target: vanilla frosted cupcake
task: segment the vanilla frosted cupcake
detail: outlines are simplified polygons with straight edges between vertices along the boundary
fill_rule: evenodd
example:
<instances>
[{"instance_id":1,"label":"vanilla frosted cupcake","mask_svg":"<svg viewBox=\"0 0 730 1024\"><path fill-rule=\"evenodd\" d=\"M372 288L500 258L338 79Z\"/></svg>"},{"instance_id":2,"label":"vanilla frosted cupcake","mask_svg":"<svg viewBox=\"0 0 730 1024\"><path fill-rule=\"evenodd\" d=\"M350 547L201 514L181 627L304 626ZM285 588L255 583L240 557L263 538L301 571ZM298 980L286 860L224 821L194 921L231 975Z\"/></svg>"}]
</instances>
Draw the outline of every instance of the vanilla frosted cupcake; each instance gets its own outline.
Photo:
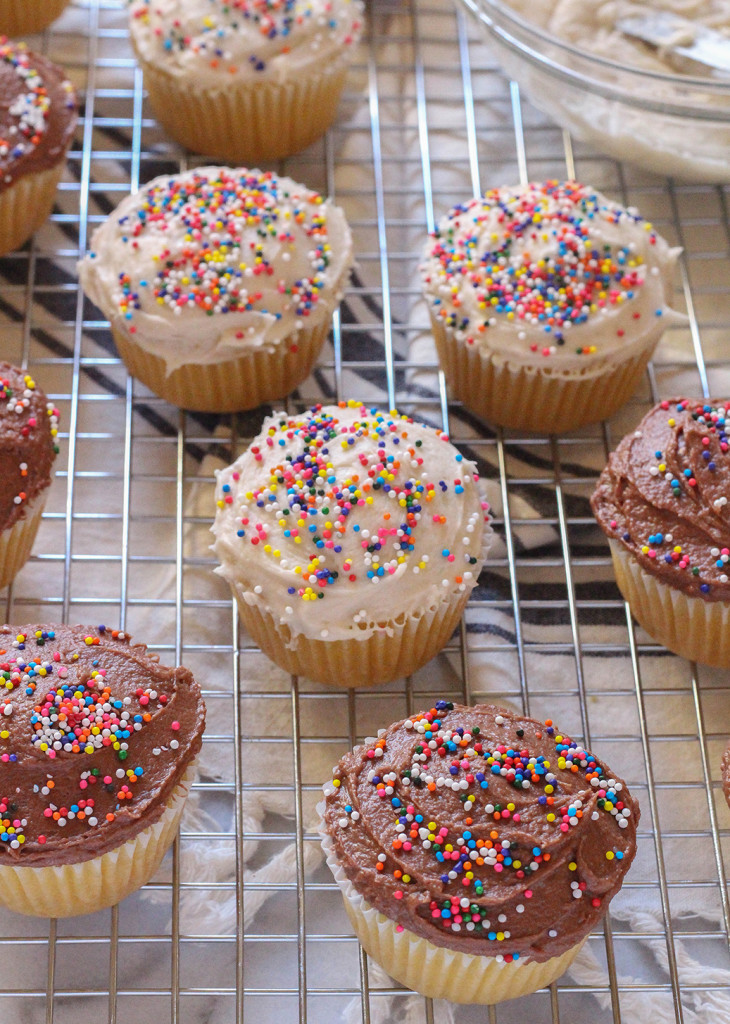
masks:
<instances>
[{"instance_id":1,"label":"vanilla frosted cupcake","mask_svg":"<svg viewBox=\"0 0 730 1024\"><path fill-rule=\"evenodd\" d=\"M524 995L551 983L567 969L589 932L600 922L635 856L639 808L624 782L598 758L547 721L543 724L491 705L464 707L440 700L431 709L396 723L340 758L320 806L322 839L327 861L342 892L350 921L365 950L396 980L425 995L461 1003L494 1003Z\"/></svg>"},{"instance_id":2,"label":"vanilla frosted cupcake","mask_svg":"<svg viewBox=\"0 0 730 1024\"><path fill-rule=\"evenodd\" d=\"M309 374L328 333L333 313L342 296L353 261L351 235L342 211L308 188L273 173L207 166L179 175L158 177L125 199L93 234L90 252L79 265L82 288L109 320L117 347L130 373L160 396L181 407L209 411L236 411L285 396Z\"/></svg>"},{"instance_id":3,"label":"vanilla frosted cupcake","mask_svg":"<svg viewBox=\"0 0 730 1024\"><path fill-rule=\"evenodd\" d=\"M130 33L155 115L172 137L192 151L204 153L231 164L256 164L281 158L302 150L324 133L334 119L353 50L361 33L363 8L360 0L132 0L130 7Z\"/></svg>"},{"instance_id":4,"label":"vanilla frosted cupcake","mask_svg":"<svg viewBox=\"0 0 730 1024\"><path fill-rule=\"evenodd\" d=\"M671 248L635 210L623 208L589 187L575 182L549 182L494 189L451 210L440 222L427 246L421 271L440 361L455 396L484 419L499 425L545 433L561 432L611 416L634 392L665 327L678 317L670 309L673 270L679 251Z\"/></svg>"},{"instance_id":5,"label":"vanilla frosted cupcake","mask_svg":"<svg viewBox=\"0 0 730 1024\"><path fill-rule=\"evenodd\" d=\"M730 402L675 399L661 401L643 419L636 430L625 437L611 455L591 498L592 509L610 544L617 583L635 618L654 638L679 655L706 664L730 668L730 506L727 499L730 486Z\"/></svg>"},{"instance_id":6,"label":"vanilla frosted cupcake","mask_svg":"<svg viewBox=\"0 0 730 1024\"><path fill-rule=\"evenodd\" d=\"M300 415L275 414L265 420L260 435L233 465L218 472L214 550L236 599L244 626L267 655L288 672L341 686L375 685L414 671L448 643L479 575L491 533L475 465L463 457L441 432L394 412L388 414L353 401L335 406L316 407Z\"/></svg>"},{"instance_id":7,"label":"vanilla frosted cupcake","mask_svg":"<svg viewBox=\"0 0 730 1024\"><path fill-rule=\"evenodd\" d=\"M175 836L194 771L194 760L201 747L206 710L197 684L186 668L167 668L142 645L132 643L125 633L106 628L43 624L0 627L3 726L0 732L0 904L21 913L51 917L87 914L116 903L150 879Z\"/></svg>"},{"instance_id":8,"label":"vanilla frosted cupcake","mask_svg":"<svg viewBox=\"0 0 730 1024\"><path fill-rule=\"evenodd\" d=\"M0 491L0 588L8 585L28 559L41 521L54 460L58 452L57 438L59 411L38 386L30 374L7 363L0 362L0 475L3 485Z\"/></svg>"}]
</instances>

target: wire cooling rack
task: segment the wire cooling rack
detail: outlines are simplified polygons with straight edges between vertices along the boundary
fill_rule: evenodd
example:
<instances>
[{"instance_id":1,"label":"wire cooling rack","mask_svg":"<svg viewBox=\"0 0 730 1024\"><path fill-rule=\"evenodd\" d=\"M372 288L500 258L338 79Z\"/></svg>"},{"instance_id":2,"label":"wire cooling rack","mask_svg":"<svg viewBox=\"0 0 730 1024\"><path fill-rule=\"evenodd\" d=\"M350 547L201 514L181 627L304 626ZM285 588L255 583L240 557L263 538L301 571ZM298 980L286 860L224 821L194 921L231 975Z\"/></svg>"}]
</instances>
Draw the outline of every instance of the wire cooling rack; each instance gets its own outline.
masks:
<instances>
[{"instance_id":1,"label":"wire cooling rack","mask_svg":"<svg viewBox=\"0 0 730 1024\"><path fill-rule=\"evenodd\" d=\"M730 1022L729 903L730 817L719 783L719 759L730 730L728 675L696 667L669 655L634 627L613 581L607 549L586 502L609 449L659 396L730 394L727 352L730 231L726 190L676 185L619 165L579 147L527 104L499 71L475 28L445 0L374 0L337 124L321 143L277 168L337 198L352 225L359 265L318 369L289 401L290 409L324 397L360 397L417 414L449 429L453 439L479 461L494 506L497 539L461 627L445 652L413 677L373 691L336 692L282 675L240 632L225 585L215 576L208 546L214 468L230 460L259 428L262 410L231 418L180 414L126 376L104 322L78 291L75 267L92 230L125 194L158 173L175 172L194 162L165 137L146 108L142 78L129 49L123 2L77 2L34 45L67 68L83 99L83 113L53 218L22 251L0 260L0 354L29 367L62 410L61 455L34 555L7 594L7 622L64 621L119 624L169 661L188 664L203 686L210 714L199 775L175 849L150 885L109 912L59 921L0 916L0 1020L5 1024L220 1022L418 1022L553 1021ZM499 701L555 720L606 758L629 782L642 804L639 855L604 925L592 935L575 969L549 989L502 1008L459 1008L423 999L395 986L358 948L319 850L312 811L331 766L349 745L438 696ZM688 325L666 335L639 394L612 422L555 440L492 431L447 399L418 292L417 264L426 231L446 208L488 185L565 175L577 176L640 210L684 250L676 304L688 312Z\"/></svg>"}]
</instances>

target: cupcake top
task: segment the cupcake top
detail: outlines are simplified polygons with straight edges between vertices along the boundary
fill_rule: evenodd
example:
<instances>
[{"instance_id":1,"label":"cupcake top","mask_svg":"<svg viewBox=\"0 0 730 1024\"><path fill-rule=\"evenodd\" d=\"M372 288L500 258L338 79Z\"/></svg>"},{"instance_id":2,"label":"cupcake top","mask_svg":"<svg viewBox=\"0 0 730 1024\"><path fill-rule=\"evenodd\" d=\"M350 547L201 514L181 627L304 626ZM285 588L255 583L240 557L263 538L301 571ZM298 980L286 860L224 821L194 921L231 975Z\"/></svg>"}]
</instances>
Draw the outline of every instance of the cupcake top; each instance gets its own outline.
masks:
<instances>
[{"instance_id":1,"label":"cupcake top","mask_svg":"<svg viewBox=\"0 0 730 1024\"><path fill-rule=\"evenodd\" d=\"M77 106L74 90L62 69L45 58L29 50L25 43L9 41L6 37L0 36L0 189L6 188L24 175L44 170L56 165L65 152L75 128L77 117Z\"/></svg>"},{"instance_id":2,"label":"cupcake top","mask_svg":"<svg viewBox=\"0 0 730 1024\"><path fill-rule=\"evenodd\" d=\"M101 626L30 625L0 628L0 677L4 680L3 723L0 733L0 760L3 764L0 788L0 862L39 866L81 862L98 856L132 838L159 819L183 774L200 749L206 711L197 685L187 669L162 667L143 645L133 645L124 633Z\"/></svg>"},{"instance_id":3,"label":"cupcake top","mask_svg":"<svg viewBox=\"0 0 730 1024\"><path fill-rule=\"evenodd\" d=\"M179 175L157 177L135 194L128 196L94 233L89 254L80 263L80 280L85 291L115 327L129 334L139 346L164 359L169 373L185 363L208 364L234 359L255 347L271 349L305 325L314 326L330 316L352 262L352 240L343 212L314 191L271 172L205 166Z\"/></svg>"},{"instance_id":4,"label":"cupcake top","mask_svg":"<svg viewBox=\"0 0 730 1024\"><path fill-rule=\"evenodd\" d=\"M672 272L679 250L671 248L635 210L621 207L591 188L574 181L551 181L494 189L449 211L430 238L420 270L431 316L458 339L510 364L537 366L554 373L589 373L632 345L642 349L657 332L657 321L667 324L676 318L669 309Z\"/></svg>"},{"instance_id":5,"label":"cupcake top","mask_svg":"<svg viewBox=\"0 0 730 1024\"><path fill-rule=\"evenodd\" d=\"M325 66L341 58L358 41L362 28L363 5L359 0L130 0L130 33L139 57L176 76L184 76L202 87L226 86L237 81L284 81L300 69L319 64Z\"/></svg>"},{"instance_id":6,"label":"cupcake top","mask_svg":"<svg viewBox=\"0 0 730 1024\"><path fill-rule=\"evenodd\" d=\"M455 951L498 957L508 962L525 957L542 963L574 946L591 930L606 911L634 857L639 807L624 784L603 762L547 721L543 724L491 705L459 706L442 700L429 710L392 725L344 756L334 770L332 782L325 785L324 824L335 858L362 897L401 928Z\"/></svg>"},{"instance_id":7,"label":"cupcake top","mask_svg":"<svg viewBox=\"0 0 730 1024\"><path fill-rule=\"evenodd\" d=\"M660 402L645 416L635 431L627 435L610 457L591 498L592 509L605 534L626 547L648 573L680 591L711 601L730 600L730 548L728 544L730 517L727 494L730 477L729 439L725 421L730 425L730 402L673 399Z\"/></svg>"},{"instance_id":8,"label":"cupcake top","mask_svg":"<svg viewBox=\"0 0 730 1024\"><path fill-rule=\"evenodd\" d=\"M37 385L30 374L0 361L0 478L4 482L0 492L0 531L9 528L25 516L25 511L50 483L52 465L58 452L57 439L58 410Z\"/></svg>"},{"instance_id":9,"label":"cupcake top","mask_svg":"<svg viewBox=\"0 0 730 1024\"><path fill-rule=\"evenodd\" d=\"M388 414L352 401L334 406L318 406L300 415L277 413L266 419L258 437L233 465L218 472L214 551L222 564L219 570L242 600L260 605L291 631L293 647L301 634L310 639L361 639L474 588L491 532L476 467L453 447L442 432L394 412Z\"/></svg>"}]
</instances>

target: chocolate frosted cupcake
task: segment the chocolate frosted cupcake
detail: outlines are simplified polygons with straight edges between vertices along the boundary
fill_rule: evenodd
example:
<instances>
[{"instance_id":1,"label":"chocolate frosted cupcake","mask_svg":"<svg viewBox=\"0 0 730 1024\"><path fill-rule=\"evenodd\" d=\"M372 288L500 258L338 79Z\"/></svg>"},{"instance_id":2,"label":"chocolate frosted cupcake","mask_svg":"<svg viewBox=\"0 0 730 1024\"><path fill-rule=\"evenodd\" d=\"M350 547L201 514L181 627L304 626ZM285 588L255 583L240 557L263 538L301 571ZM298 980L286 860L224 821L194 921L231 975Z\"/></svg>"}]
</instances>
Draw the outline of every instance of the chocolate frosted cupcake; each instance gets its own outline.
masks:
<instances>
[{"instance_id":1,"label":"chocolate frosted cupcake","mask_svg":"<svg viewBox=\"0 0 730 1024\"><path fill-rule=\"evenodd\" d=\"M646 415L635 431L625 437L610 457L591 499L592 509L609 542L618 585L638 622L658 641L681 656L710 665L730 668L730 506L728 502L730 467L728 426L730 402L672 399L661 402Z\"/></svg>"},{"instance_id":2,"label":"chocolate frosted cupcake","mask_svg":"<svg viewBox=\"0 0 730 1024\"><path fill-rule=\"evenodd\" d=\"M65 157L77 122L77 107L73 88L62 69L43 57L29 50L23 42L12 43L3 36L0 40L0 255L19 247L50 215L59 181L65 165Z\"/></svg>"},{"instance_id":3,"label":"chocolate frosted cupcake","mask_svg":"<svg viewBox=\"0 0 730 1024\"><path fill-rule=\"evenodd\" d=\"M440 362L455 396L484 419L503 426L543 433L563 432L611 416L636 389L665 327L680 318L670 309L673 271L678 254L635 210L625 208L578 181L552 181L497 188L452 209L443 217L426 248L421 272Z\"/></svg>"},{"instance_id":4,"label":"chocolate frosted cupcake","mask_svg":"<svg viewBox=\"0 0 730 1024\"><path fill-rule=\"evenodd\" d=\"M56 917L90 913L117 902L150 879L175 835L193 775L193 761L201 746L206 711L197 685L187 669L161 667L156 656L115 629L41 625L0 629L0 675L4 681L0 741L0 904L22 913Z\"/></svg>"},{"instance_id":5,"label":"chocolate frosted cupcake","mask_svg":"<svg viewBox=\"0 0 730 1024\"><path fill-rule=\"evenodd\" d=\"M343 893L347 913L364 948L396 980L425 995L465 1003L492 1003L526 994L546 985L563 973L620 888L635 853L639 808L626 786L600 759L553 727L490 705L464 707L439 700L432 709L392 725L342 758L324 789L321 832L327 860Z\"/></svg>"},{"instance_id":6,"label":"chocolate frosted cupcake","mask_svg":"<svg viewBox=\"0 0 730 1024\"><path fill-rule=\"evenodd\" d=\"M0 492L0 587L7 586L28 559L41 520L47 489L51 481L51 469L58 450L57 439L58 409L51 403L29 374L6 363L0 363L0 478L4 482Z\"/></svg>"},{"instance_id":7,"label":"chocolate frosted cupcake","mask_svg":"<svg viewBox=\"0 0 730 1024\"><path fill-rule=\"evenodd\" d=\"M317 406L302 414L277 413L266 419L258 437L234 464L218 473L214 550L222 565L218 571L228 580L246 628L265 653L288 672L340 686L375 685L413 672L445 646L456 627L480 572L491 537L487 509L475 465L461 455L442 432L395 412L387 413L351 400L335 406Z\"/></svg>"}]
</instances>

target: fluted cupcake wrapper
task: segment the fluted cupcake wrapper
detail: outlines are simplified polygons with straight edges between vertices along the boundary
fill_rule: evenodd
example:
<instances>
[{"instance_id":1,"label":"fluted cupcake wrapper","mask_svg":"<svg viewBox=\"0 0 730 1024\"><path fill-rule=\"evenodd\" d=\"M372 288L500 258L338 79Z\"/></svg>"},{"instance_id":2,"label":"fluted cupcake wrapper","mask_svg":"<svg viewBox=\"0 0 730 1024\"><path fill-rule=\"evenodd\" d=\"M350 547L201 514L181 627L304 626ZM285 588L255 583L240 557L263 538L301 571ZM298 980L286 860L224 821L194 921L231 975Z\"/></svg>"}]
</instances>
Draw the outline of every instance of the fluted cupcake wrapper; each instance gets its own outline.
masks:
<instances>
[{"instance_id":1,"label":"fluted cupcake wrapper","mask_svg":"<svg viewBox=\"0 0 730 1024\"><path fill-rule=\"evenodd\" d=\"M65 166L65 158L61 154L57 164L50 168L23 175L7 188L0 192L0 256L20 247L50 216L56 195L57 187Z\"/></svg>"},{"instance_id":2,"label":"fluted cupcake wrapper","mask_svg":"<svg viewBox=\"0 0 730 1024\"><path fill-rule=\"evenodd\" d=\"M41 520L45 502L45 494L41 494L36 497L35 501L26 505L24 518L19 519L11 528L0 533L0 588L7 586L14 578L29 558Z\"/></svg>"},{"instance_id":3,"label":"fluted cupcake wrapper","mask_svg":"<svg viewBox=\"0 0 730 1024\"><path fill-rule=\"evenodd\" d=\"M675 653L690 660L717 667L730 668L730 604L719 601L711 601L688 595L653 576L643 568L632 554L620 541L610 538L609 541L617 583L636 620L653 638Z\"/></svg>"},{"instance_id":4,"label":"fluted cupcake wrapper","mask_svg":"<svg viewBox=\"0 0 730 1024\"><path fill-rule=\"evenodd\" d=\"M526 995L548 985L564 973L583 945L583 939L563 954L542 963L521 959L507 963L493 956L461 953L438 946L406 930L368 904L348 878L335 853L334 845L324 822L325 803L316 805L320 816L319 831L327 863L343 895L345 908L356 935L366 952L394 979L409 988L426 996L461 1003L492 1004Z\"/></svg>"},{"instance_id":5,"label":"fluted cupcake wrapper","mask_svg":"<svg viewBox=\"0 0 730 1024\"><path fill-rule=\"evenodd\" d=\"M61 917L92 913L117 903L146 883L156 872L178 829L187 796L195 774L195 761L188 768L177 785L160 818L154 823L116 849L89 860L56 866L17 866L4 864L0 865L0 904L14 911L34 916ZM93 833L90 828L89 842L93 842Z\"/></svg>"},{"instance_id":6,"label":"fluted cupcake wrapper","mask_svg":"<svg viewBox=\"0 0 730 1024\"><path fill-rule=\"evenodd\" d=\"M205 154L232 165L255 166L262 162L280 159L301 151L321 136L335 119L348 68L349 56L348 50L342 57L331 62L314 64L311 68L299 68L285 81L280 83L263 80L238 80L233 77L220 88L202 87L199 82L177 77L138 56L150 102L157 118L174 139L192 151Z\"/></svg>"},{"instance_id":7,"label":"fluted cupcake wrapper","mask_svg":"<svg viewBox=\"0 0 730 1024\"><path fill-rule=\"evenodd\" d=\"M490 423L536 433L562 433L609 417L628 401L639 385L643 374L663 331L663 325L648 333L644 345L629 347L626 353L603 365L599 372L566 375L547 369L512 364L456 337L436 318L432 316L432 326L440 363L453 395L469 409Z\"/></svg>"},{"instance_id":8,"label":"fluted cupcake wrapper","mask_svg":"<svg viewBox=\"0 0 730 1024\"><path fill-rule=\"evenodd\" d=\"M457 627L469 597L469 591L456 594L417 615L404 616L403 621L393 621L361 638L345 639L312 639L300 634L293 637L289 628L258 604L249 604L233 585L232 589L237 602L241 620L252 638L273 661L289 673L339 687L374 686L411 674L433 657L446 645Z\"/></svg>"},{"instance_id":9,"label":"fluted cupcake wrapper","mask_svg":"<svg viewBox=\"0 0 730 1024\"><path fill-rule=\"evenodd\" d=\"M168 374L165 360L147 351L129 337L123 329L113 325L112 332L118 351L130 374L138 379L157 395L181 408L209 412L229 412L245 410L286 396L308 376L329 333L331 322L331 311L318 326L304 328L279 342L273 350L253 349L237 358L218 363L187 363Z\"/></svg>"},{"instance_id":10,"label":"fluted cupcake wrapper","mask_svg":"<svg viewBox=\"0 0 730 1024\"><path fill-rule=\"evenodd\" d=\"M60 15L68 4L70 0L0 0L0 34L12 37L40 32Z\"/></svg>"}]
</instances>

